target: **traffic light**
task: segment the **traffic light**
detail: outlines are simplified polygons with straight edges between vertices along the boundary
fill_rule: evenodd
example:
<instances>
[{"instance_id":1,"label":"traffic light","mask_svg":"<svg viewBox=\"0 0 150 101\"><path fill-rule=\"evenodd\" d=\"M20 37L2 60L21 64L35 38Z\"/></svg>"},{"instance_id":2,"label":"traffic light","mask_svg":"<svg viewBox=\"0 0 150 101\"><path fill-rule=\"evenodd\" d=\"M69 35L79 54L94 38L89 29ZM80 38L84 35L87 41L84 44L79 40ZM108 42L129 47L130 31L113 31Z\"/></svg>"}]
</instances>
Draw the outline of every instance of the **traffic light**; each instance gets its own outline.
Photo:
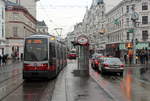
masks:
<instances>
[{"instance_id":1,"label":"traffic light","mask_svg":"<svg viewBox=\"0 0 150 101\"><path fill-rule=\"evenodd\" d=\"M128 43L127 46L127 48L132 48L132 43Z\"/></svg>"}]
</instances>

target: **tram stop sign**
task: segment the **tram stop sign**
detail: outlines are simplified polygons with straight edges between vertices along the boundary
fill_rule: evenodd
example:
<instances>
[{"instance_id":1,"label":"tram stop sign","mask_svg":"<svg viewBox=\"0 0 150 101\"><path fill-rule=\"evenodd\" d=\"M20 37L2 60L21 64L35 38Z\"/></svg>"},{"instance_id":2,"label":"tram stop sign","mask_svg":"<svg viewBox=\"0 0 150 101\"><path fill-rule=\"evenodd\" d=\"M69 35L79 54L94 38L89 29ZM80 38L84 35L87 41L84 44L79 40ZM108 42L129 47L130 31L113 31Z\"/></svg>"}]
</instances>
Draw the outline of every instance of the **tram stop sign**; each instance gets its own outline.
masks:
<instances>
[{"instance_id":1,"label":"tram stop sign","mask_svg":"<svg viewBox=\"0 0 150 101\"><path fill-rule=\"evenodd\" d=\"M83 45L88 45L89 44L89 40L88 40L87 36L83 35L79 35L81 36L78 36L77 41L79 44L85 46Z\"/></svg>"}]
</instances>

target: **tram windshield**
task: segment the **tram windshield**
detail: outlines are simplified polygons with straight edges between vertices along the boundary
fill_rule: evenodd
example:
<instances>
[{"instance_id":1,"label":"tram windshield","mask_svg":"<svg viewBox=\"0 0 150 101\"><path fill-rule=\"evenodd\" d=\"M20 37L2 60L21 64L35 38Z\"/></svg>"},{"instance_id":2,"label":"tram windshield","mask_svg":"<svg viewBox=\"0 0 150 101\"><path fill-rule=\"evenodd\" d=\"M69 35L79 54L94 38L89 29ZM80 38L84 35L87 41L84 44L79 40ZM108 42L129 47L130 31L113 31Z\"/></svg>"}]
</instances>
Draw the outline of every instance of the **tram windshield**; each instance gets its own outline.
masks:
<instances>
[{"instance_id":1,"label":"tram windshield","mask_svg":"<svg viewBox=\"0 0 150 101\"><path fill-rule=\"evenodd\" d=\"M44 61L48 60L48 41L47 43L48 40L47 39L37 38L29 38L25 40L25 44L24 55L24 60L27 61Z\"/></svg>"}]
</instances>

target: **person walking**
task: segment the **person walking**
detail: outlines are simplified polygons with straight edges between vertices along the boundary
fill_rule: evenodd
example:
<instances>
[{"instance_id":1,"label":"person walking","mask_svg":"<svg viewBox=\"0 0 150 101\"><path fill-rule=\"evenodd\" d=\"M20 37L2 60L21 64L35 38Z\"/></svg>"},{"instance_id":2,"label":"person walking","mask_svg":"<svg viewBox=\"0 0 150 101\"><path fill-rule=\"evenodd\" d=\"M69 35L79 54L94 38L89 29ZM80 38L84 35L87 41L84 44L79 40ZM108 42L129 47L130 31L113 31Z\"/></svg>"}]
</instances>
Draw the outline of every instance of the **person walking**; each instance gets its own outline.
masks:
<instances>
[{"instance_id":1,"label":"person walking","mask_svg":"<svg viewBox=\"0 0 150 101\"><path fill-rule=\"evenodd\" d=\"M0 67L2 63L2 57L0 53Z\"/></svg>"},{"instance_id":2,"label":"person walking","mask_svg":"<svg viewBox=\"0 0 150 101\"><path fill-rule=\"evenodd\" d=\"M144 56L144 51L143 49L140 53L140 56L141 64L144 64L145 62L145 56L144 58L145 54Z\"/></svg>"},{"instance_id":3,"label":"person walking","mask_svg":"<svg viewBox=\"0 0 150 101\"><path fill-rule=\"evenodd\" d=\"M21 53L21 62L23 59L23 53Z\"/></svg>"},{"instance_id":4,"label":"person walking","mask_svg":"<svg viewBox=\"0 0 150 101\"><path fill-rule=\"evenodd\" d=\"M149 54L147 49L145 52L145 58L146 64L148 64L149 58Z\"/></svg>"},{"instance_id":5,"label":"person walking","mask_svg":"<svg viewBox=\"0 0 150 101\"><path fill-rule=\"evenodd\" d=\"M6 57L3 53L2 60L2 64L5 65L6 65Z\"/></svg>"},{"instance_id":6,"label":"person walking","mask_svg":"<svg viewBox=\"0 0 150 101\"><path fill-rule=\"evenodd\" d=\"M124 57L125 64L127 64L127 54L125 52Z\"/></svg>"},{"instance_id":7,"label":"person walking","mask_svg":"<svg viewBox=\"0 0 150 101\"><path fill-rule=\"evenodd\" d=\"M130 50L128 52L129 63L132 64L133 58L133 52L134 51Z\"/></svg>"}]
</instances>

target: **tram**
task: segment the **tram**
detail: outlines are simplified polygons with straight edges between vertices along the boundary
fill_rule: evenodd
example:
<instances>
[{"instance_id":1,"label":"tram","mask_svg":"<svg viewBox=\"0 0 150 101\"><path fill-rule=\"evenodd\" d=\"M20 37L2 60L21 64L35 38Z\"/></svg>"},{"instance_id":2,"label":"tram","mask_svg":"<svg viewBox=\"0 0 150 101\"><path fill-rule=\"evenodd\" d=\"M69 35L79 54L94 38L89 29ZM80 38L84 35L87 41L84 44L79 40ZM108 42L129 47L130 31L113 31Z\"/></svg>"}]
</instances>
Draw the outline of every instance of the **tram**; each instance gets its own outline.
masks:
<instances>
[{"instance_id":1,"label":"tram","mask_svg":"<svg viewBox=\"0 0 150 101\"><path fill-rule=\"evenodd\" d=\"M67 64L67 49L64 43L59 40L55 37L51 35L32 35L32 36L25 38L24 51L23 71L23 79L31 79L35 77L36 78L46 78L50 79L56 77L59 73Z\"/></svg>"}]
</instances>

